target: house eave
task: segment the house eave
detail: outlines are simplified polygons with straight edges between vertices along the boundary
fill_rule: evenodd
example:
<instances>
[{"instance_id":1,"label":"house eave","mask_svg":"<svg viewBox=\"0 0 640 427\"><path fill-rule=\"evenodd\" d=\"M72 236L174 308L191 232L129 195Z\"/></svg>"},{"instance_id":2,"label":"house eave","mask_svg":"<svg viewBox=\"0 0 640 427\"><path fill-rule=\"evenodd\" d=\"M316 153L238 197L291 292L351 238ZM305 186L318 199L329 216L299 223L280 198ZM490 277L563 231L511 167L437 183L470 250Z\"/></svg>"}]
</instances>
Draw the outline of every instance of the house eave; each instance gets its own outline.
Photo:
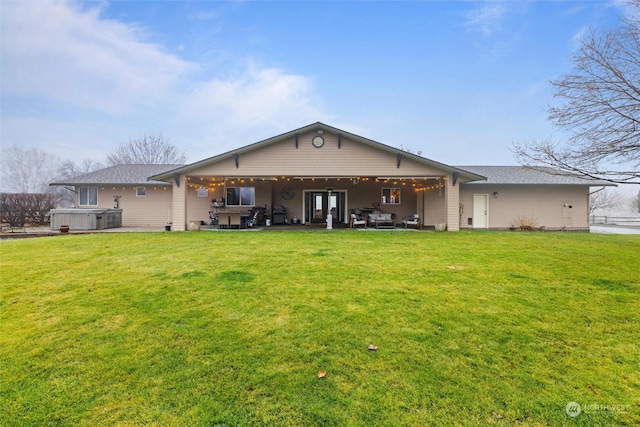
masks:
<instances>
[{"instance_id":1,"label":"house eave","mask_svg":"<svg viewBox=\"0 0 640 427\"><path fill-rule=\"evenodd\" d=\"M54 182L49 184L49 186L121 186L125 185L130 186L145 186L149 185L166 186L171 186L171 184L163 181L149 180L145 182L77 182L73 181L65 182Z\"/></svg>"}]
</instances>

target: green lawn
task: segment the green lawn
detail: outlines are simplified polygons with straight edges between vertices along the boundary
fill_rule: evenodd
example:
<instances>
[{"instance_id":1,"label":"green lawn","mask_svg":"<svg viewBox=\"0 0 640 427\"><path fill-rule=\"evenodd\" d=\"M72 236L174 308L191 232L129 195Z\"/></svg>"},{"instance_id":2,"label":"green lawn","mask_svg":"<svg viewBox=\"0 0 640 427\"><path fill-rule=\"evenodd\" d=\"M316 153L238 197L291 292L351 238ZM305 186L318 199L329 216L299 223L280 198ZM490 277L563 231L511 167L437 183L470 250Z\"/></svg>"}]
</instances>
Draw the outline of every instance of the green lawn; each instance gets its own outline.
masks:
<instances>
[{"instance_id":1,"label":"green lawn","mask_svg":"<svg viewBox=\"0 0 640 427\"><path fill-rule=\"evenodd\" d=\"M640 236L595 235L572 233L464 232L462 233L331 231L140 233L77 235L0 242L0 351L0 425L7 426L185 425L363 426L458 425L640 425ZM582 413L570 418L564 408L573 400L581 405Z\"/></svg>"}]
</instances>

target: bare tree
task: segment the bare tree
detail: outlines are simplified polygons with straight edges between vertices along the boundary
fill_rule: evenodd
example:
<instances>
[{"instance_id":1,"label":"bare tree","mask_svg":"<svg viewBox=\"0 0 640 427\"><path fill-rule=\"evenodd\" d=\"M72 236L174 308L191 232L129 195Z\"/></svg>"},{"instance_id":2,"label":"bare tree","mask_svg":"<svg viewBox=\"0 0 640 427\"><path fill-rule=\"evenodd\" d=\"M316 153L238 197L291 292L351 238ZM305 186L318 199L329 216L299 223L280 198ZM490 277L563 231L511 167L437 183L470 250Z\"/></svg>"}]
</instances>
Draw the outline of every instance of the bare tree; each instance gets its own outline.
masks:
<instances>
[{"instance_id":1,"label":"bare tree","mask_svg":"<svg viewBox=\"0 0 640 427\"><path fill-rule=\"evenodd\" d=\"M77 163L71 160L66 160L60 163L56 180L63 181L91 172L95 171L104 167L102 163L94 161L90 159L86 159L80 163ZM50 192L56 194L58 203L63 207L69 207L74 206L75 200L74 194L68 187L57 186L51 188Z\"/></svg>"},{"instance_id":2,"label":"bare tree","mask_svg":"<svg viewBox=\"0 0 640 427\"><path fill-rule=\"evenodd\" d=\"M603 188L604 189L597 190L591 193L589 199L589 213L592 214L596 211L609 209L622 206L623 204L623 198L614 190Z\"/></svg>"},{"instance_id":3,"label":"bare tree","mask_svg":"<svg viewBox=\"0 0 640 427\"><path fill-rule=\"evenodd\" d=\"M169 143L161 134L146 134L138 138L130 138L128 142L119 144L107 157L106 161L108 165L129 164L180 164L185 162L187 158L185 151L179 152L177 148Z\"/></svg>"},{"instance_id":4,"label":"bare tree","mask_svg":"<svg viewBox=\"0 0 640 427\"><path fill-rule=\"evenodd\" d=\"M61 163L59 167L58 172L59 177L64 178L70 178L91 172L95 171L104 167L101 162L94 161L90 159L86 159L80 163L77 163L71 160L66 160Z\"/></svg>"},{"instance_id":5,"label":"bare tree","mask_svg":"<svg viewBox=\"0 0 640 427\"><path fill-rule=\"evenodd\" d=\"M549 118L553 124L571 133L567 144L558 144L551 141L531 141L520 144L516 143L514 151L520 163L532 166L551 166L563 172L619 183L640 183L640 21L633 15L625 19L620 27L610 31L602 32L591 31L581 42L581 46L573 56L574 70L552 82L554 97L562 99L561 104L548 110ZM631 13L640 13L640 0L629 0Z\"/></svg>"},{"instance_id":6,"label":"bare tree","mask_svg":"<svg viewBox=\"0 0 640 427\"><path fill-rule=\"evenodd\" d=\"M25 148L14 146L4 149L0 153L0 159L2 183L3 190L8 192L23 193L45 193L50 192L49 183L55 178L60 162L57 156L45 152L36 148Z\"/></svg>"},{"instance_id":7,"label":"bare tree","mask_svg":"<svg viewBox=\"0 0 640 427\"><path fill-rule=\"evenodd\" d=\"M640 214L640 192L639 190L637 195L633 196L629 199L629 207L631 211L635 213Z\"/></svg>"}]
</instances>

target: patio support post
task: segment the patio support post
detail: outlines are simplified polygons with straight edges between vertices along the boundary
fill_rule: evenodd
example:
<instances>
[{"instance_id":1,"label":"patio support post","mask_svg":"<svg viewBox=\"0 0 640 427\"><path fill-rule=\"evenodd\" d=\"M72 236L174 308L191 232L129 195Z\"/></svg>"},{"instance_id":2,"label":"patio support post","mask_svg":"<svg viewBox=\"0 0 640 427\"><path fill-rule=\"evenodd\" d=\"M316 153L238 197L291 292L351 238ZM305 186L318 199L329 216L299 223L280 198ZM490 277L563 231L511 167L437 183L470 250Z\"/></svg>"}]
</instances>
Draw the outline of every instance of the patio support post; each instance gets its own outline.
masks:
<instances>
[{"instance_id":1,"label":"patio support post","mask_svg":"<svg viewBox=\"0 0 640 427\"><path fill-rule=\"evenodd\" d=\"M186 196L187 188L185 175L181 174L178 182L173 182L172 203L172 209L173 219L172 230L177 231L186 231Z\"/></svg>"},{"instance_id":2,"label":"patio support post","mask_svg":"<svg viewBox=\"0 0 640 427\"><path fill-rule=\"evenodd\" d=\"M326 225L327 230L332 230L333 228L333 218L331 209L331 195L332 189L328 189L328 195L327 204L328 212L326 221L327 227Z\"/></svg>"},{"instance_id":3,"label":"patio support post","mask_svg":"<svg viewBox=\"0 0 640 427\"><path fill-rule=\"evenodd\" d=\"M459 204L459 185L455 185L453 174L449 174L444 181L445 181L445 194L446 216L447 231L460 231Z\"/></svg>"}]
</instances>

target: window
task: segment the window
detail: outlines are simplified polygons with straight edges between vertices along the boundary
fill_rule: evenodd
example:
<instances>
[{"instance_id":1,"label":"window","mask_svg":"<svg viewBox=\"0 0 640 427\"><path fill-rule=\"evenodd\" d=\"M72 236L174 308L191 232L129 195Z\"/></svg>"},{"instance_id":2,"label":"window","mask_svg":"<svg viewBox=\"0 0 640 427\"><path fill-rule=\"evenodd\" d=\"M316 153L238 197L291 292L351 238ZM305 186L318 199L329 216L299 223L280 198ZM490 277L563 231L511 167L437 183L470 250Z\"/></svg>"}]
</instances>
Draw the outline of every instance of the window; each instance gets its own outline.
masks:
<instances>
[{"instance_id":1,"label":"window","mask_svg":"<svg viewBox=\"0 0 640 427\"><path fill-rule=\"evenodd\" d=\"M255 187L227 187L226 192L226 202L227 206L255 206Z\"/></svg>"},{"instance_id":2,"label":"window","mask_svg":"<svg viewBox=\"0 0 640 427\"><path fill-rule=\"evenodd\" d=\"M208 197L208 192L207 188L203 187L199 187L201 188L198 188L197 195L199 197Z\"/></svg>"},{"instance_id":3,"label":"window","mask_svg":"<svg viewBox=\"0 0 640 427\"><path fill-rule=\"evenodd\" d=\"M79 187L79 205L84 206L97 206L98 202L97 201L97 187Z\"/></svg>"},{"instance_id":4,"label":"window","mask_svg":"<svg viewBox=\"0 0 640 427\"><path fill-rule=\"evenodd\" d=\"M146 187L140 186L139 185L136 189L136 196L139 197L145 197L146 195Z\"/></svg>"},{"instance_id":5,"label":"window","mask_svg":"<svg viewBox=\"0 0 640 427\"><path fill-rule=\"evenodd\" d=\"M401 193L400 188L383 188L382 191L382 203L385 204L400 204L400 195Z\"/></svg>"}]
</instances>

